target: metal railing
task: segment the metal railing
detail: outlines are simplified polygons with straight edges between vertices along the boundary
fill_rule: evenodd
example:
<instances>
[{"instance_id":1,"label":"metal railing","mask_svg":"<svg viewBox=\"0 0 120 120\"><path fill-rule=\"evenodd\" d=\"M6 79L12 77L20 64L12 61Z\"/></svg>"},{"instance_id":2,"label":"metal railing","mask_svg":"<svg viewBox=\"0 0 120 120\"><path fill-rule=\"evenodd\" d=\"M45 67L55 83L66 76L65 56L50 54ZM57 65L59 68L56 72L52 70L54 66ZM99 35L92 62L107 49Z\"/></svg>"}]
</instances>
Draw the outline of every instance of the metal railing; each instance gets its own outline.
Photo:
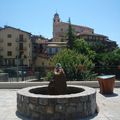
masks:
<instances>
[{"instance_id":1,"label":"metal railing","mask_svg":"<svg viewBox=\"0 0 120 120\"><path fill-rule=\"evenodd\" d=\"M27 42L27 39L25 37L24 39L19 39L18 41L18 39L15 41L20 43L23 42Z\"/></svg>"},{"instance_id":2,"label":"metal railing","mask_svg":"<svg viewBox=\"0 0 120 120\"><path fill-rule=\"evenodd\" d=\"M8 75L6 79L7 80L2 80L2 78L0 75L0 82L22 82L26 81L24 82L35 81L42 81L46 80L47 72L55 70L54 69L54 67L48 68L47 67L45 68L46 74L45 79L41 78L42 77L39 69L37 72L30 73L28 73L33 71L29 71L26 75L26 72L24 75L24 69L22 68L20 69L19 67L18 72L20 71L22 73L20 74L17 75L16 72L17 74L17 69L14 74L13 71L9 71L12 73L8 73ZM108 67L108 70L104 69L104 67L98 67L94 68L94 73L97 75L95 76L104 75L116 75L116 79L119 80L120 80L120 66L116 67L116 66L105 66L106 69ZM76 80L78 79L71 80L73 81L77 81L75 80L80 81L91 81L96 80L91 78L93 77L91 77L87 79L85 77L85 79L82 77L83 78L79 77L82 79ZM22 72L22 70L23 71L23 75ZM6 69L5 67L4 69Z\"/></svg>"}]
</instances>

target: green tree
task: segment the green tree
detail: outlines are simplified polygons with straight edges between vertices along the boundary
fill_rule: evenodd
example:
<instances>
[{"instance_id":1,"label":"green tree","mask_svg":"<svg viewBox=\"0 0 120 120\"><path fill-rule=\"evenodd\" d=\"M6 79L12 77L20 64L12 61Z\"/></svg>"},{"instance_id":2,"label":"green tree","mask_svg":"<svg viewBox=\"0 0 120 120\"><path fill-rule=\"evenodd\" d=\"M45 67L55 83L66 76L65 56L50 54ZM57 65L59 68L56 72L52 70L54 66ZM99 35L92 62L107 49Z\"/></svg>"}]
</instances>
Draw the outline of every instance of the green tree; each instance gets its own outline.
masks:
<instances>
[{"instance_id":1,"label":"green tree","mask_svg":"<svg viewBox=\"0 0 120 120\"><path fill-rule=\"evenodd\" d=\"M92 50L96 52L97 53L103 53L110 52L116 49L117 48L118 48L117 44L115 42L113 47L113 44L112 47L110 43L105 41L102 41L98 40L100 41L96 40L91 40L93 41L89 42L89 44Z\"/></svg>"},{"instance_id":2,"label":"green tree","mask_svg":"<svg viewBox=\"0 0 120 120\"><path fill-rule=\"evenodd\" d=\"M75 50L79 53L84 55L88 57L88 58L93 60L95 57L95 53L96 55L95 51L91 50L90 45L83 39L76 39L74 42L73 46L74 50Z\"/></svg>"},{"instance_id":3,"label":"green tree","mask_svg":"<svg viewBox=\"0 0 120 120\"><path fill-rule=\"evenodd\" d=\"M72 49L73 48L73 44L75 39L74 31L73 31L70 18L69 19L68 23L69 23L68 27L67 38L68 42L67 40L67 48Z\"/></svg>"},{"instance_id":4,"label":"green tree","mask_svg":"<svg viewBox=\"0 0 120 120\"><path fill-rule=\"evenodd\" d=\"M89 61L89 58L81 54L80 54L73 50L68 49L64 49L62 50L51 59L53 60L51 60L53 65L55 65L57 63L61 63L62 66L65 72L66 76L68 80L85 80L92 79L94 75L92 72L92 70L94 66L94 65L90 59Z\"/></svg>"},{"instance_id":5,"label":"green tree","mask_svg":"<svg viewBox=\"0 0 120 120\"><path fill-rule=\"evenodd\" d=\"M120 77L119 72L120 72L118 68L120 64L120 49L117 49L111 52L101 53L98 54L97 52L94 62L95 64L95 72L97 72L99 74L103 73L104 74L114 74L118 77Z\"/></svg>"}]
</instances>

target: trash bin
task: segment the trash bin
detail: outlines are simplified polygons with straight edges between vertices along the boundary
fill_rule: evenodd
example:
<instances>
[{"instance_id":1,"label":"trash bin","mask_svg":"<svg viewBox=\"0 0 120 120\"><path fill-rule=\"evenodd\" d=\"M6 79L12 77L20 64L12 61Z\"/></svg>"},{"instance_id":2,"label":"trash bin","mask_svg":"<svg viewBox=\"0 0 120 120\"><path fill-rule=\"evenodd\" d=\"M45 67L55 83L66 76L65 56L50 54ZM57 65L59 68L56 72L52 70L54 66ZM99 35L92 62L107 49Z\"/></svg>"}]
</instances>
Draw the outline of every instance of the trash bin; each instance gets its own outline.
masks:
<instances>
[{"instance_id":1,"label":"trash bin","mask_svg":"<svg viewBox=\"0 0 120 120\"><path fill-rule=\"evenodd\" d=\"M112 94L113 92L114 87L115 83L115 75L105 75L101 76L98 76L97 79L99 81L100 89L100 93L103 94Z\"/></svg>"}]
</instances>

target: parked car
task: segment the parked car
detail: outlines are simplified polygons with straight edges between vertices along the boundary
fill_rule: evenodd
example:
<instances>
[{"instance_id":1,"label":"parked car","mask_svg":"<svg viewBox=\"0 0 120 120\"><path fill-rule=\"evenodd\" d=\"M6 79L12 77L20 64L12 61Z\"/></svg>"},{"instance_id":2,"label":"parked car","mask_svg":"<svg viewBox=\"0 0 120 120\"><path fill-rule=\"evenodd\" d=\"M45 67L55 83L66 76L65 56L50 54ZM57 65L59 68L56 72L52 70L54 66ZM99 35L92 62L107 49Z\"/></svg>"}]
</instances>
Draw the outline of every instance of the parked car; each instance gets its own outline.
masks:
<instances>
[{"instance_id":1,"label":"parked car","mask_svg":"<svg viewBox=\"0 0 120 120\"><path fill-rule=\"evenodd\" d=\"M19 70L18 73L19 76L25 75L24 76L28 73L25 71Z\"/></svg>"},{"instance_id":2,"label":"parked car","mask_svg":"<svg viewBox=\"0 0 120 120\"><path fill-rule=\"evenodd\" d=\"M20 76L24 75L25 78L25 76L29 76L33 75L33 74L32 70L28 67L24 66L19 66L18 69L17 68L17 67L4 68L6 69L2 70L6 73L8 73L9 77L17 77L17 70L18 70L18 76L22 77Z\"/></svg>"},{"instance_id":3,"label":"parked car","mask_svg":"<svg viewBox=\"0 0 120 120\"><path fill-rule=\"evenodd\" d=\"M21 75L23 74L25 76L29 76L33 75L32 69L28 67L24 66L19 66L18 70L18 74ZM23 73L22 74L22 72L23 72Z\"/></svg>"}]
</instances>

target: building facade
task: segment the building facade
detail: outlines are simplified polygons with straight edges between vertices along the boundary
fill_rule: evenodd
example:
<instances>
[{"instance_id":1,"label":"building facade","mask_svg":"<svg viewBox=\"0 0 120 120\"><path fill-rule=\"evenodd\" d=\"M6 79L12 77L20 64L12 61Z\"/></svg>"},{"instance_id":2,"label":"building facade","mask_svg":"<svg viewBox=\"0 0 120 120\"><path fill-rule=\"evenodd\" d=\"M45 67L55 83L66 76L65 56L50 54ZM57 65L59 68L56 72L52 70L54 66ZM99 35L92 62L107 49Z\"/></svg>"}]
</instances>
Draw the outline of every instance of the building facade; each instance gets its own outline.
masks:
<instances>
[{"instance_id":1,"label":"building facade","mask_svg":"<svg viewBox=\"0 0 120 120\"><path fill-rule=\"evenodd\" d=\"M48 61L47 48L48 39L43 37L40 35L32 35L31 39L32 41L32 58L33 64L32 64L34 68L36 67L47 66L47 62L45 61Z\"/></svg>"},{"instance_id":2,"label":"building facade","mask_svg":"<svg viewBox=\"0 0 120 120\"><path fill-rule=\"evenodd\" d=\"M69 23L61 22L60 17L59 19L59 15L57 12L54 16L53 21L53 41L58 42L65 42L66 40L66 34L68 30ZM94 32L95 31L91 28L83 26L73 25L72 24L72 28L74 31L75 35L80 34L86 33L89 34L93 34Z\"/></svg>"},{"instance_id":3,"label":"building facade","mask_svg":"<svg viewBox=\"0 0 120 120\"><path fill-rule=\"evenodd\" d=\"M4 26L4 28L1 28L0 31L0 56L1 60L0 62L1 66L13 66L22 65L31 66L32 62L32 51L31 46L32 48L31 39L31 33L29 33L25 31L12 27L8 26Z\"/></svg>"},{"instance_id":4,"label":"building facade","mask_svg":"<svg viewBox=\"0 0 120 120\"><path fill-rule=\"evenodd\" d=\"M97 45L98 46L102 45L106 48L108 48L105 50L110 51L114 50L117 46L116 42L111 40L110 41L108 37L104 35L97 34L93 33L95 34L91 34L83 33L84 34L79 34L78 33L77 38L83 39L89 43L89 44L93 45Z\"/></svg>"},{"instance_id":5,"label":"building facade","mask_svg":"<svg viewBox=\"0 0 120 120\"><path fill-rule=\"evenodd\" d=\"M61 22L60 18L58 13L55 13L53 20L53 38L50 40L41 36L35 35L31 35L31 33L12 27L8 26L4 26L4 28L1 28L0 26L0 66L10 66L25 65L30 67L49 66L48 60L54 55L58 52L63 48L66 47L67 39L67 35L69 23ZM83 26L73 25L74 24L71 25L77 38L82 38L86 40L87 42L91 42L102 41L102 43L107 45L108 48L112 49L116 47L117 46L116 42L109 40L109 38L108 37L104 35L96 34L93 29L89 27Z\"/></svg>"},{"instance_id":6,"label":"building facade","mask_svg":"<svg viewBox=\"0 0 120 120\"><path fill-rule=\"evenodd\" d=\"M72 28L74 33L77 38L82 38L86 40L88 42L93 42L100 41L104 44L105 44L109 47L111 47L111 49L116 47L117 46L116 42L109 40L109 38L108 37L104 35L98 34L95 33L93 28L88 27L84 26L80 26L71 24ZM60 18L58 13L55 13L53 20L53 41L58 42L67 42L67 35L69 23L61 22Z\"/></svg>"},{"instance_id":7,"label":"building facade","mask_svg":"<svg viewBox=\"0 0 120 120\"><path fill-rule=\"evenodd\" d=\"M60 51L62 49L66 47L66 42L48 42L47 47L47 52L49 57L53 56L54 55Z\"/></svg>"}]
</instances>

